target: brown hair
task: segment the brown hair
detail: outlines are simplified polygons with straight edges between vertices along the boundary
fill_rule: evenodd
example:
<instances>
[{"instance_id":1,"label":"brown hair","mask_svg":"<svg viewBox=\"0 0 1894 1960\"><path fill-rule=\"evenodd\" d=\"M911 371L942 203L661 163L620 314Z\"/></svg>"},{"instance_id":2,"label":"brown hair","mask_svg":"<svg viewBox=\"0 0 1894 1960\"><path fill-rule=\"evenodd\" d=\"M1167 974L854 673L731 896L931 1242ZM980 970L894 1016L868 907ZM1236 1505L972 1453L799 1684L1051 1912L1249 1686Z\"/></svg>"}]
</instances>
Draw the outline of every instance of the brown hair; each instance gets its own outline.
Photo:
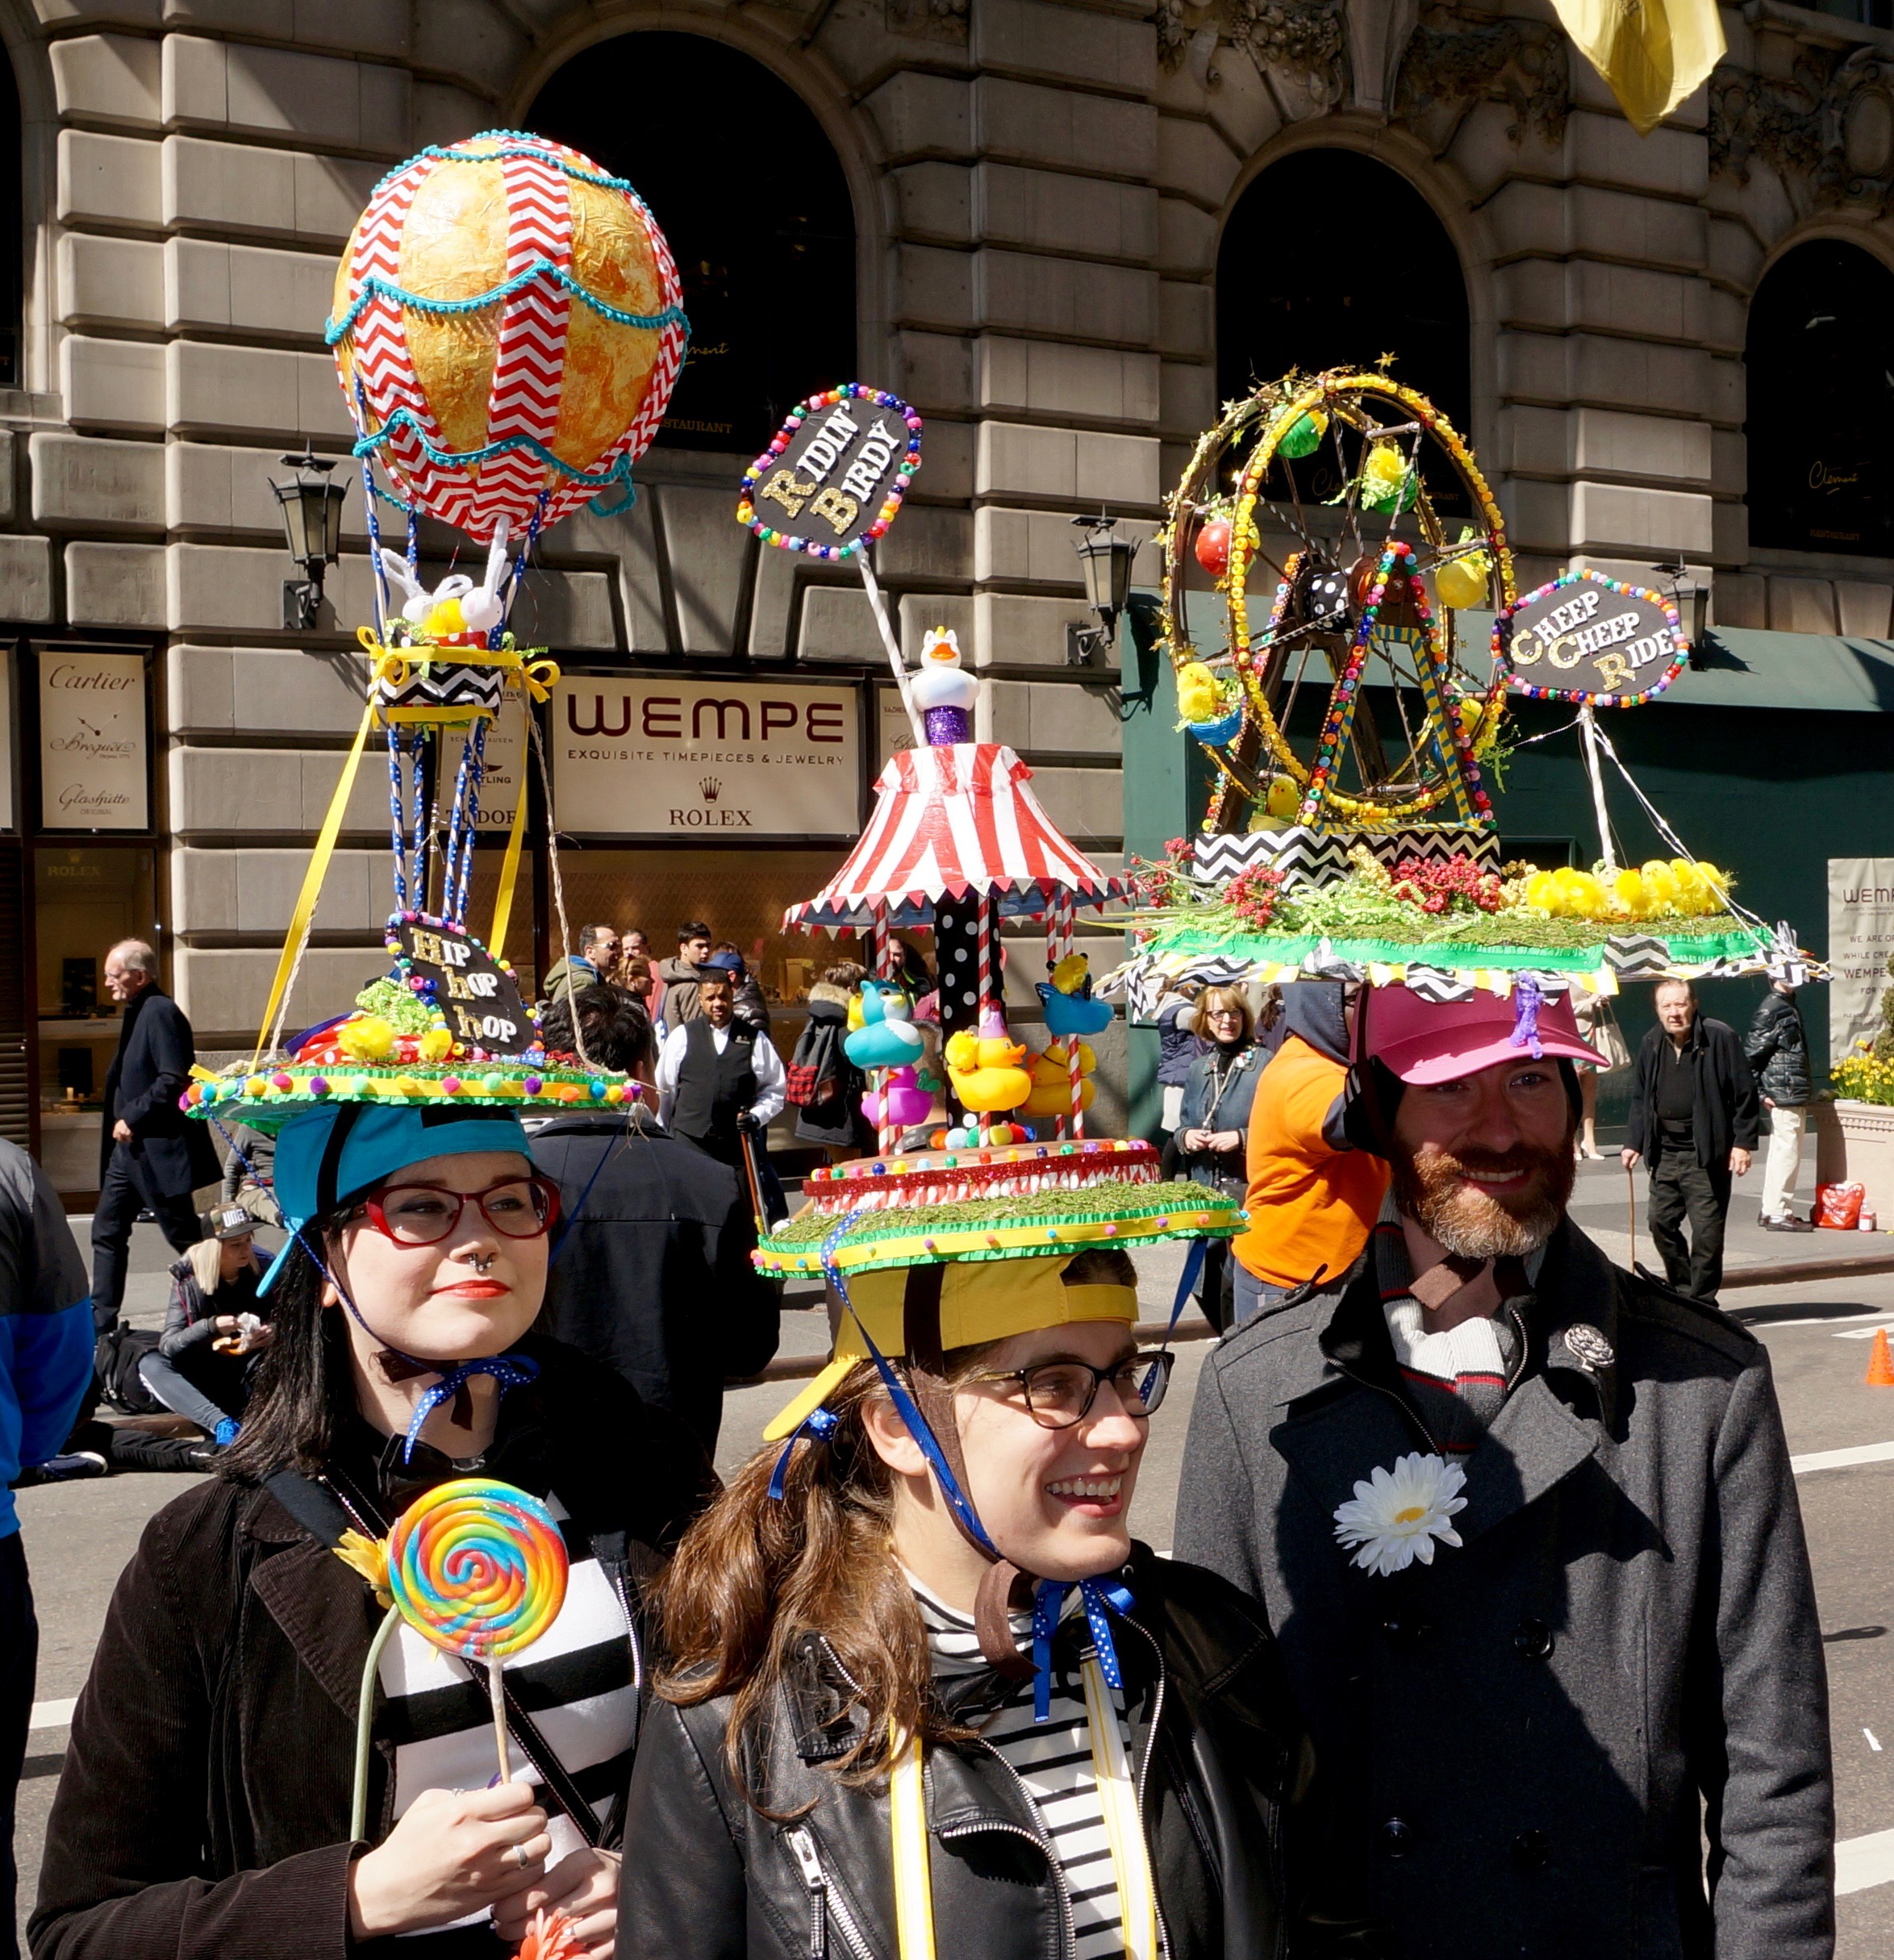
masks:
<instances>
[{"instance_id":1,"label":"brown hair","mask_svg":"<svg viewBox=\"0 0 1894 1960\"><path fill-rule=\"evenodd\" d=\"M824 1404L837 1424L824 1440L795 1441L782 1499L771 1499L768 1489L783 1445L770 1444L752 1457L685 1535L655 1591L670 1664L655 1683L660 1697L685 1707L728 1694L733 1698L725 1731L725 1759L733 1781L763 1810L745 1766L743 1741L765 1716L777 1686L806 1637L820 1633L851 1683L865 1724L853 1747L829 1766L845 1783L857 1787L876 1782L889 1768L891 1729L931 1742L963 1738L971 1732L946 1721L931 1691L931 1655L916 1601L891 1550L895 1478L870 1441L861 1417L866 1403L885 1392L874 1362L858 1362ZM988 1347L960 1349L949 1359L950 1386L978 1373Z\"/></svg>"},{"instance_id":2,"label":"brown hair","mask_svg":"<svg viewBox=\"0 0 1894 1960\"><path fill-rule=\"evenodd\" d=\"M830 1766L848 1784L874 1783L888 1770L891 1731L934 1742L967 1739L974 1732L948 1720L932 1691L932 1657L915 1597L891 1550L895 1477L868 1439L861 1417L866 1403L885 1392L873 1362L859 1362L824 1403L836 1425L822 1441L794 1441L782 1498L772 1500L768 1489L784 1445L770 1444L750 1458L686 1534L655 1590L670 1664L655 1683L661 1698L686 1707L728 1694L733 1699L725 1732L725 1758L732 1779L761 1811L745 1770L742 1741L757 1724L795 1650L809 1634L822 1636L849 1682L866 1724L856 1744ZM1065 1284L1137 1284L1136 1268L1121 1248L1099 1248L1077 1255L1061 1274ZM949 1391L980 1374L999 1342L957 1348L945 1357Z\"/></svg>"}]
</instances>

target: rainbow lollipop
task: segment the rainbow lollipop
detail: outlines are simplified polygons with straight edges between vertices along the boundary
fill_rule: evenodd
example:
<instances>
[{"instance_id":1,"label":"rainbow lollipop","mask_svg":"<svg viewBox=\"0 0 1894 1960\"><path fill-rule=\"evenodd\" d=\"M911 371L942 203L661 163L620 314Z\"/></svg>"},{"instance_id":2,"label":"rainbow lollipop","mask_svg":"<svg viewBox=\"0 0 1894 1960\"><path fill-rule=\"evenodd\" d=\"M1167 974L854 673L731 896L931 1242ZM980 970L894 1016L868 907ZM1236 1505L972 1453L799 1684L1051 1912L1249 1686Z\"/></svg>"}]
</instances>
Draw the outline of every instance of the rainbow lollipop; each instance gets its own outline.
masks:
<instances>
[{"instance_id":1,"label":"rainbow lollipop","mask_svg":"<svg viewBox=\"0 0 1894 1960\"><path fill-rule=\"evenodd\" d=\"M549 1628L563 1605L568 1579L568 1554L557 1524L541 1500L509 1484L486 1478L465 1478L440 1485L412 1503L394 1524L389 1543L388 1587L401 1616L434 1646L487 1666L503 1779L509 1773L500 1672L504 1658L529 1646Z\"/></svg>"}]
</instances>

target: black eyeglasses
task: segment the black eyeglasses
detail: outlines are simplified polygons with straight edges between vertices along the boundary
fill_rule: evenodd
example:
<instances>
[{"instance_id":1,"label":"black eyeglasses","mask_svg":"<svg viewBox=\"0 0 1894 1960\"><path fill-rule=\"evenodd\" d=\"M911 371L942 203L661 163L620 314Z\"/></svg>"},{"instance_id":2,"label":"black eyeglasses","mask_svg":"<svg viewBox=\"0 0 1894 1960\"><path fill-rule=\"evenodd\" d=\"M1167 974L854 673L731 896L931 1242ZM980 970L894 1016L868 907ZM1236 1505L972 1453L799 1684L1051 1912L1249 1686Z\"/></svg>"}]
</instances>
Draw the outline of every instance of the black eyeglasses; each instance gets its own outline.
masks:
<instances>
[{"instance_id":1,"label":"black eyeglasses","mask_svg":"<svg viewBox=\"0 0 1894 1960\"><path fill-rule=\"evenodd\" d=\"M1174 1357L1170 1349L1141 1351L1103 1369L1076 1361L1051 1362L1021 1370L976 1376L976 1381L1017 1384L1033 1417L1043 1426L1054 1429L1071 1427L1083 1421L1093 1407L1100 1386L1109 1382L1126 1414L1137 1420L1148 1418L1164 1401Z\"/></svg>"},{"instance_id":2,"label":"black eyeglasses","mask_svg":"<svg viewBox=\"0 0 1894 1960\"><path fill-rule=\"evenodd\" d=\"M352 1216L365 1215L373 1227L397 1245L414 1245L442 1242L455 1232L469 1202L477 1205L489 1226L498 1234L512 1239L531 1239L544 1235L558 1220L559 1189L548 1179L536 1175L506 1180L478 1193L461 1193L444 1187L419 1184L391 1185L362 1201Z\"/></svg>"}]
</instances>

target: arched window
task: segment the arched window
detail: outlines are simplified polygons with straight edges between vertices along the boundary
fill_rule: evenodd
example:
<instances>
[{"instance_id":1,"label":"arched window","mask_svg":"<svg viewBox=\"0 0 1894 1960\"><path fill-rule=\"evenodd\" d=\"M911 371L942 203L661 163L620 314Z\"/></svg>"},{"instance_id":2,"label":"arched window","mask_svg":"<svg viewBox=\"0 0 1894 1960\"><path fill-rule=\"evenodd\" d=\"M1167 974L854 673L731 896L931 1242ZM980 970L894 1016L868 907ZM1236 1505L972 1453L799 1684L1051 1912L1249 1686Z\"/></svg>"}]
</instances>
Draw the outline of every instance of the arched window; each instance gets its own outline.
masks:
<instances>
[{"instance_id":1,"label":"arched window","mask_svg":"<svg viewBox=\"0 0 1894 1960\"><path fill-rule=\"evenodd\" d=\"M1746 345L1748 531L1752 545L1813 553L1894 556L1894 475L1888 465L1894 432L1894 274L1865 249L1826 239L1796 246L1771 266L1750 302Z\"/></svg>"},{"instance_id":2,"label":"arched window","mask_svg":"<svg viewBox=\"0 0 1894 1960\"><path fill-rule=\"evenodd\" d=\"M1350 150L1312 149L1295 152L1268 168L1247 187L1229 219L1220 247L1216 276L1218 399L1233 400L1296 366L1310 372L1345 364L1372 365L1384 352L1395 355L1391 376L1428 395L1463 434L1470 435L1469 311L1458 255L1445 228L1420 194L1385 165Z\"/></svg>"},{"instance_id":3,"label":"arched window","mask_svg":"<svg viewBox=\"0 0 1894 1960\"><path fill-rule=\"evenodd\" d=\"M800 398L855 377L855 232L852 206L841 163L811 111L787 85L753 58L722 43L684 33L653 31L625 35L590 47L564 66L539 94L526 119L533 131L570 144L634 186L662 227L677 257L691 329L691 351L657 440L661 446L754 453Z\"/></svg>"}]
</instances>

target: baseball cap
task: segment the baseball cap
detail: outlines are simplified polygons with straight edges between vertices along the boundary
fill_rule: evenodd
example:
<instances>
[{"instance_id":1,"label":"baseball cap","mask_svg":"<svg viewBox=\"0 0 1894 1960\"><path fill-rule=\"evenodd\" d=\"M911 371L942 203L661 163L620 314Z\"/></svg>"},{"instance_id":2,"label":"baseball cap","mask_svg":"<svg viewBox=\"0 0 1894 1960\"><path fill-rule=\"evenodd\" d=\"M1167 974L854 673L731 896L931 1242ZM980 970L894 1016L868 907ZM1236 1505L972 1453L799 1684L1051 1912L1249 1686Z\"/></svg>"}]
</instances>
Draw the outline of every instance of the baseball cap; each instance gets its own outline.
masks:
<instances>
[{"instance_id":1,"label":"baseball cap","mask_svg":"<svg viewBox=\"0 0 1894 1960\"><path fill-rule=\"evenodd\" d=\"M1377 1060L1404 1083L1422 1086L1450 1082L1520 1059L1558 1059L1604 1068L1606 1058L1582 1040L1568 995L1546 995L1530 976L1521 976L1509 995L1499 996L1483 990L1458 1000L1431 1001L1404 985L1363 988L1358 1000L1355 1036L1356 1058Z\"/></svg>"}]
</instances>

